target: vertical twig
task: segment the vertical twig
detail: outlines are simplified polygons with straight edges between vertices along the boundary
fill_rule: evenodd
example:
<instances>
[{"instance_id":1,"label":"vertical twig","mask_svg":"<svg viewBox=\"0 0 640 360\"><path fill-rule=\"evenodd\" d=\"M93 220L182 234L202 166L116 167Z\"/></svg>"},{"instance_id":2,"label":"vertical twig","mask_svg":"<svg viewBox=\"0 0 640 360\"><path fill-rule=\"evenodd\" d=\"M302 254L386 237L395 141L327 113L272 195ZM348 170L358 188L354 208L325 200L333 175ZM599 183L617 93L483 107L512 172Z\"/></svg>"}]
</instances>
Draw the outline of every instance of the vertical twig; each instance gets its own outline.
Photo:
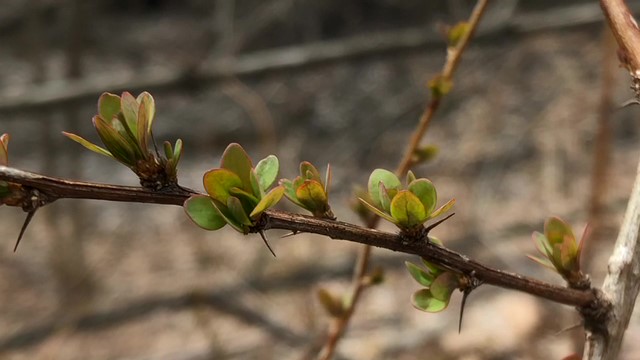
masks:
<instances>
[{"instance_id":1,"label":"vertical twig","mask_svg":"<svg viewBox=\"0 0 640 360\"><path fill-rule=\"evenodd\" d=\"M343 335L350 321L363 291L367 285L365 280L372 249L368 244L361 248L356 265L352 282L352 290L349 303L343 316L337 319L332 323L327 340L319 356L320 360L328 360L332 359L336 346ZM444 81L451 81L454 73L457 68L463 53L476 30L484 12L488 4L488 0L478 0L468 20L469 29L455 47L447 49L447 58L440 75ZM396 171L397 176L403 177L412 166L414 154L430 123L441 102L441 98L432 97L420 118L419 122L411 137L410 142ZM376 217L367 225L372 228L376 228L379 218Z\"/></svg>"},{"instance_id":2,"label":"vertical twig","mask_svg":"<svg viewBox=\"0 0 640 360\"><path fill-rule=\"evenodd\" d=\"M591 360L610 360L617 359L622 343L623 337L628 325L640 287L640 242L638 238L640 230L640 165L639 163L635 182L632 190L623 222L618 235L614 249L608 264L608 274L604 282L602 290L612 305L611 313L605 323L598 328L587 331L585 349L583 358ZM622 61L629 71L632 79L632 88L635 92L636 100L640 100L640 30L635 20L623 0L600 0L601 7L620 48L619 54Z\"/></svg>"}]
</instances>

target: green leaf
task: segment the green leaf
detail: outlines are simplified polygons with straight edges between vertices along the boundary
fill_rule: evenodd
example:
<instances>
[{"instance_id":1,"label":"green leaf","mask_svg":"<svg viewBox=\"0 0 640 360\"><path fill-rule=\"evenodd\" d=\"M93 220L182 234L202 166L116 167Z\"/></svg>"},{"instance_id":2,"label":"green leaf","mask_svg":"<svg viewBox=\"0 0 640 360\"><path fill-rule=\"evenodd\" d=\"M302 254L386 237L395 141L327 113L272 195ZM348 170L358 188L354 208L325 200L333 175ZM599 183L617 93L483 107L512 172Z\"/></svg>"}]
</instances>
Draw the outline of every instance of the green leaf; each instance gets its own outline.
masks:
<instances>
[{"instance_id":1,"label":"green leaf","mask_svg":"<svg viewBox=\"0 0 640 360\"><path fill-rule=\"evenodd\" d=\"M222 228L226 223L225 221L216 208L210 197L205 195L194 195L185 201L183 207L187 215L195 224L204 229L209 230L216 230Z\"/></svg>"},{"instance_id":2,"label":"green leaf","mask_svg":"<svg viewBox=\"0 0 640 360\"><path fill-rule=\"evenodd\" d=\"M314 180L321 182L321 178L319 173L317 169L310 162L304 161L300 163L300 172L301 176L305 179Z\"/></svg>"},{"instance_id":3,"label":"green leaf","mask_svg":"<svg viewBox=\"0 0 640 360\"><path fill-rule=\"evenodd\" d=\"M250 220L245 211L240 200L234 196L230 196L227 200L227 207L233 218L237 223L242 225L243 231L244 232L245 227L251 226L252 224L251 220Z\"/></svg>"},{"instance_id":4,"label":"green leaf","mask_svg":"<svg viewBox=\"0 0 640 360\"><path fill-rule=\"evenodd\" d=\"M259 184L259 181L257 177L255 169L250 170L250 179L251 189L253 193L257 198L261 198L264 196L267 189L262 189Z\"/></svg>"},{"instance_id":5,"label":"green leaf","mask_svg":"<svg viewBox=\"0 0 640 360\"><path fill-rule=\"evenodd\" d=\"M378 193L381 206L381 210L386 213L390 213L391 198L390 197L387 190L382 182L380 182L379 185L379 191Z\"/></svg>"},{"instance_id":6,"label":"green leaf","mask_svg":"<svg viewBox=\"0 0 640 360\"><path fill-rule=\"evenodd\" d=\"M79 136L71 133L66 132L62 132L65 136L74 141L80 144L86 148L90 150L99 154L107 156L113 158L113 155L107 150L86 140Z\"/></svg>"},{"instance_id":7,"label":"green leaf","mask_svg":"<svg viewBox=\"0 0 640 360\"><path fill-rule=\"evenodd\" d=\"M434 281L434 277L429 273L418 266L408 261L405 261L405 266L406 264L407 269L413 278L420 284L426 287L430 287L432 282Z\"/></svg>"},{"instance_id":8,"label":"green leaf","mask_svg":"<svg viewBox=\"0 0 640 360\"><path fill-rule=\"evenodd\" d=\"M298 200L296 194L296 187L295 189L293 183L291 180L287 179L281 179L278 184L284 188L284 196L292 202L298 206L304 208L304 205L299 201Z\"/></svg>"},{"instance_id":9,"label":"green leaf","mask_svg":"<svg viewBox=\"0 0 640 360\"><path fill-rule=\"evenodd\" d=\"M406 177L406 184L408 185L417 179L414 173L410 170L408 170Z\"/></svg>"},{"instance_id":10,"label":"green leaf","mask_svg":"<svg viewBox=\"0 0 640 360\"><path fill-rule=\"evenodd\" d=\"M398 224L398 221L394 218L388 214L385 213L379 209L362 198L358 198L363 205L371 211L375 213L377 215L391 222L391 223Z\"/></svg>"},{"instance_id":11,"label":"green leaf","mask_svg":"<svg viewBox=\"0 0 640 360\"><path fill-rule=\"evenodd\" d=\"M574 243L569 242L565 242L560 245L561 259L562 268L567 271L575 271L580 270L576 267L577 263L577 259L576 257L577 253L577 249Z\"/></svg>"},{"instance_id":12,"label":"green leaf","mask_svg":"<svg viewBox=\"0 0 640 360\"><path fill-rule=\"evenodd\" d=\"M450 297L452 293L458 286L458 281L456 275L450 272L444 272L437 277L433 282L430 287L430 291L432 296L437 299L448 302Z\"/></svg>"},{"instance_id":13,"label":"green leaf","mask_svg":"<svg viewBox=\"0 0 640 360\"><path fill-rule=\"evenodd\" d=\"M278 186L272 189L263 197L250 214L249 217L252 219L257 219L264 211L278 203L281 199L284 194L284 187Z\"/></svg>"},{"instance_id":14,"label":"green leaf","mask_svg":"<svg viewBox=\"0 0 640 360\"><path fill-rule=\"evenodd\" d=\"M104 120L99 116L93 116L93 122L95 127L102 142L113 156L113 157L129 167L134 167L136 164L136 160L135 151L129 145L126 139Z\"/></svg>"},{"instance_id":15,"label":"green leaf","mask_svg":"<svg viewBox=\"0 0 640 360\"><path fill-rule=\"evenodd\" d=\"M446 203L429 215L429 218L434 218L448 211L454 206L456 201L455 199L451 199Z\"/></svg>"},{"instance_id":16,"label":"green leaf","mask_svg":"<svg viewBox=\"0 0 640 360\"><path fill-rule=\"evenodd\" d=\"M221 203L226 205L228 198L230 195L230 190L235 187L241 189L242 183L239 177L234 173L226 169L214 169L205 173L203 180L204 187L207 192L213 199L218 201Z\"/></svg>"},{"instance_id":17,"label":"green leaf","mask_svg":"<svg viewBox=\"0 0 640 360\"><path fill-rule=\"evenodd\" d=\"M255 170L260 188L262 191L266 191L275 181L279 170L279 162L277 157L273 155L268 156L257 163Z\"/></svg>"},{"instance_id":18,"label":"green leaf","mask_svg":"<svg viewBox=\"0 0 640 360\"><path fill-rule=\"evenodd\" d=\"M119 96L106 92L99 97L98 103L98 113L104 120L110 121L120 112L121 108L121 101Z\"/></svg>"},{"instance_id":19,"label":"green leaf","mask_svg":"<svg viewBox=\"0 0 640 360\"><path fill-rule=\"evenodd\" d=\"M164 141L163 143L163 147L166 159L172 159L174 154L172 145L171 144L169 141Z\"/></svg>"},{"instance_id":20,"label":"green leaf","mask_svg":"<svg viewBox=\"0 0 640 360\"><path fill-rule=\"evenodd\" d=\"M133 95L128 92L123 92L121 96L121 104L122 112L127 129L132 134L137 131L138 111L139 105Z\"/></svg>"},{"instance_id":21,"label":"green leaf","mask_svg":"<svg viewBox=\"0 0 640 360\"><path fill-rule=\"evenodd\" d=\"M213 200L214 205L219 212L221 216L225 221L228 224L234 229L239 232L245 234L245 227L236 220L226 204L223 204L215 200Z\"/></svg>"},{"instance_id":22,"label":"green leaf","mask_svg":"<svg viewBox=\"0 0 640 360\"><path fill-rule=\"evenodd\" d=\"M314 180L305 180L301 186L297 188L296 192L296 196L299 202L301 202L304 206L304 208L314 213L320 211L324 211L328 206L328 200L323 187L318 181Z\"/></svg>"},{"instance_id":23,"label":"green leaf","mask_svg":"<svg viewBox=\"0 0 640 360\"><path fill-rule=\"evenodd\" d=\"M547 239L544 234L540 233L541 232L534 231L532 234L532 238L535 244L538 251L543 255L548 258L552 258L553 254L552 248L550 246Z\"/></svg>"},{"instance_id":24,"label":"green leaf","mask_svg":"<svg viewBox=\"0 0 640 360\"><path fill-rule=\"evenodd\" d=\"M427 214L427 216L434 212L437 202L437 194L436 189L432 182L427 179L422 178L412 181L408 186L408 190L415 195L420 201L422 203Z\"/></svg>"},{"instance_id":25,"label":"green leaf","mask_svg":"<svg viewBox=\"0 0 640 360\"><path fill-rule=\"evenodd\" d=\"M368 188L369 194L373 202L373 204L379 208L381 208L379 189L379 183L382 182L387 190L390 198L393 198L397 190L401 189L401 183L397 176L393 173L387 170L383 169L375 169L371 174L369 178L368 184Z\"/></svg>"},{"instance_id":26,"label":"green leaf","mask_svg":"<svg viewBox=\"0 0 640 360\"><path fill-rule=\"evenodd\" d=\"M427 218L427 214L424 207L418 198L412 193L406 190L402 190L394 197L391 203L390 209L391 216L396 220L398 225L402 228L412 228L423 223Z\"/></svg>"},{"instance_id":27,"label":"green leaf","mask_svg":"<svg viewBox=\"0 0 640 360\"><path fill-rule=\"evenodd\" d=\"M423 289L414 293L411 300L414 307L420 310L427 312L434 313L439 312L445 309L448 305L448 301L444 301L437 299L433 297L428 289Z\"/></svg>"},{"instance_id":28,"label":"green leaf","mask_svg":"<svg viewBox=\"0 0 640 360\"><path fill-rule=\"evenodd\" d=\"M175 159L176 164L176 166L179 161L181 157L183 148L183 143L181 139L177 139L175 145L173 155L173 159Z\"/></svg>"},{"instance_id":29,"label":"green leaf","mask_svg":"<svg viewBox=\"0 0 640 360\"><path fill-rule=\"evenodd\" d=\"M222 156L221 167L222 168L229 170L237 175L242 180L242 187L244 190L251 191L252 189L250 177L250 173L253 167L251 160L243 148L238 143L231 143L225 150Z\"/></svg>"},{"instance_id":30,"label":"green leaf","mask_svg":"<svg viewBox=\"0 0 640 360\"><path fill-rule=\"evenodd\" d=\"M246 203L250 206L245 206L245 209L252 209L259 203L259 199L252 194L243 190L243 189L236 187L234 187L229 190L230 195L234 196L240 199L243 204Z\"/></svg>"},{"instance_id":31,"label":"green leaf","mask_svg":"<svg viewBox=\"0 0 640 360\"><path fill-rule=\"evenodd\" d=\"M145 107L145 110L147 118L147 132L150 133L152 128L152 124L155 116L155 102L153 97L149 93L145 91L138 95L136 99L137 102Z\"/></svg>"},{"instance_id":32,"label":"green leaf","mask_svg":"<svg viewBox=\"0 0 640 360\"><path fill-rule=\"evenodd\" d=\"M423 263L426 267L431 275L434 279L439 275L444 272L446 271L436 265L422 258Z\"/></svg>"}]
</instances>

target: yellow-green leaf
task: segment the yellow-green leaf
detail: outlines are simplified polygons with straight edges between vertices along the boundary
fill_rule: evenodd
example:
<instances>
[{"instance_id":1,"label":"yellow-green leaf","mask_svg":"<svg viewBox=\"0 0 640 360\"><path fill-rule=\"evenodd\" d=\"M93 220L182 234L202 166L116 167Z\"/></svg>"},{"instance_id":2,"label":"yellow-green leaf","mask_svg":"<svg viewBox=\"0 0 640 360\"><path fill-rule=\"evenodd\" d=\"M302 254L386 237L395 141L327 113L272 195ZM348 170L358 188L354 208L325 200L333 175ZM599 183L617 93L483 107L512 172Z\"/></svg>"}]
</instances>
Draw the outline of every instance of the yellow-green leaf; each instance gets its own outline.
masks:
<instances>
[{"instance_id":1,"label":"yellow-green leaf","mask_svg":"<svg viewBox=\"0 0 640 360\"><path fill-rule=\"evenodd\" d=\"M359 197L358 200L368 209L373 212L377 215L383 218L392 223L397 224L398 224L398 221L394 218L388 214L385 213L379 209L362 198Z\"/></svg>"},{"instance_id":2,"label":"yellow-green leaf","mask_svg":"<svg viewBox=\"0 0 640 360\"><path fill-rule=\"evenodd\" d=\"M419 310L427 312L434 313L439 312L445 309L448 305L448 301L444 301L437 299L433 297L428 289L423 289L414 293L411 300L413 306Z\"/></svg>"},{"instance_id":3,"label":"yellow-green leaf","mask_svg":"<svg viewBox=\"0 0 640 360\"><path fill-rule=\"evenodd\" d=\"M147 118L147 132L150 133L152 128L152 124L155 116L155 102L153 97L149 93L145 91L138 95L136 101L145 107L145 110Z\"/></svg>"},{"instance_id":4,"label":"yellow-green leaf","mask_svg":"<svg viewBox=\"0 0 640 360\"><path fill-rule=\"evenodd\" d=\"M123 92L121 96L121 107L125 122L124 122L130 133L135 134L137 133L137 129L138 113L139 105L133 95L128 92Z\"/></svg>"},{"instance_id":5,"label":"yellow-green leaf","mask_svg":"<svg viewBox=\"0 0 640 360\"><path fill-rule=\"evenodd\" d=\"M121 108L121 101L119 96L106 92L99 97L98 103L98 113L104 120L110 121L120 112Z\"/></svg>"},{"instance_id":6,"label":"yellow-green leaf","mask_svg":"<svg viewBox=\"0 0 640 360\"><path fill-rule=\"evenodd\" d=\"M275 187L264 196L256 206L250 214L249 217L254 220L258 218L264 211L278 203L284 194L284 187L282 186Z\"/></svg>"},{"instance_id":7,"label":"yellow-green leaf","mask_svg":"<svg viewBox=\"0 0 640 360\"><path fill-rule=\"evenodd\" d=\"M437 202L437 194L436 189L432 182L427 179L422 178L412 181L408 186L408 190L416 196L420 201L422 203L427 214L427 216L434 212Z\"/></svg>"},{"instance_id":8,"label":"yellow-green leaf","mask_svg":"<svg viewBox=\"0 0 640 360\"><path fill-rule=\"evenodd\" d=\"M258 162L255 169L255 173L257 177L259 188L264 192L273 184L276 179L277 175L279 171L279 162L277 157L273 155L270 155Z\"/></svg>"},{"instance_id":9,"label":"yellow-green leaf","mask_svg":"<svg viewBox=\"0 0 640 360\"><path fill-rule=\"evenodd\" d=\"M230 189L235 188L233 187L241 188L242 183L239 177L234 173L226 169L214 169L205 173L203 180L204 187L207 192L213 199L218 201L221 203L226 205L228 197L230 196Z\"/></svg>"},{"instance_id":10,"label":"yellow-green leaf","mask_svg":"<svg viewBox=\"0 0 640 360\"><path fill-rule=\"evenodd\" d=\"M427 218L427 214L424 207L418 198L412 193L406 190L402 190L394 197L391 203L390 209L391 216L397 221L397 225L403 228L412 228L423 223Z\"/></svg>"},{"instance_id":11,"label":"yellow-green leaf","mask_svg":"<svg viewBox=\"0 0 640 360\"><path fill-rule=\"evenodd\" d=\"M393 173L387 170L383 169L375 169L371 174L369 178L368 185L368 191L374 205L379 208L383 208L382 207L379 190L379 183L383 183L389 194L389 197L394 198L395 192L401 188L401 183L397 176Z\"/></svg>"},{"instance_id":12,"label":"yellow-green leaf","mask_svg":"<svg viewBox=\"0 0 640 360\"><path fill-rule=\"evenodd\" d=\"M431 284L434 280L434 276L420 267L408 261L405 261L405 265L407 269L411 275L417 282L423 286L427 287L431 286Z\"/></svg>"},{"instance_id":13,"label":"yellow-green leaf","mask_svg":"<svg viewBox=\"0 0 640 360\"><path fill-rule=\"evenodd\" d=\"M429 215L429 218L434 218L448 211L454 206L456 201L455 199L451 199L446 203Z\"/></svg>"},{"instance_id":14,"label":"yellow-green leaf","mask_svg":"<svg viewBox=\"0 0 640 360\"><path fill-rule=\"evenodd\" d=\"M113 158L113 155L107 150L99 146L92 143L77 135L70 133L66 132L62 132L65 136L74 141L80 144L86 148L90 150L99 154L107 156Z\"/></svg>"},{"instance_id":15,"label":"yellow-green leaf","mask_svg":"<svg viewBox=\"0 0 640 360\"><path fill-rule=\"evenodd\" d=\"M296 190L296 196L299 201L304 205L304 208L314 213L320 211L324 211L328 206L328 200L323 187L318 181L314 180L305 180L303 184Z\"/></svg>"}]
</instances>

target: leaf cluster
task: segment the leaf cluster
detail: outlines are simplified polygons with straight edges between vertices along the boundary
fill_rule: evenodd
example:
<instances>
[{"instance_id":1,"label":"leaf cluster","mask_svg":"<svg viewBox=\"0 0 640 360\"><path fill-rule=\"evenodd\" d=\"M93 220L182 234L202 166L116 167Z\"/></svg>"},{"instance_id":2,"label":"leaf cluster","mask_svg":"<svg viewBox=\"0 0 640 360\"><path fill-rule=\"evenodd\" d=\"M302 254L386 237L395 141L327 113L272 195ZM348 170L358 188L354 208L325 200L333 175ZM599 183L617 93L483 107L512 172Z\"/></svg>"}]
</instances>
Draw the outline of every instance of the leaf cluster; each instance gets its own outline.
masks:
<instances>
[{"instance_id":1,"label":"leaf cluster","mask_svg":"<svg viewBox=\"0 0 640 360\"><path fill-rule=\"evenodd\" d=\"M316 217L331 219L336 219L329 204L329 189L331 181L331 169L328 164L324 181L321 177L319 172L314 165L308 162L304 161L299 165L300 175L292 180L286 179L280 179L279 184L283 186L285 191L284 195L295 204L304 209L310 212Z\"/></svg>"},{"instance_id":2,"label":"leaf cluster","mask_svg":"<svg viewBox=\"0 0 640 360\"><path fill-rule=\"evenodd\" d=\"M143 92L136 98L128 92L123 92L121 96L105 92L100 97L98 103L98 114L93 117L92 122L105 148L92 143L77 135L71 133L63 132L64 135L82 145L93 152L113 158L133 170L139 178L143 187L158 189L168 186L177 185L177 166L182 153L182 142L179 138L173 147L169 142L164 142L164 157L160 155L155 146L152 131L152 126L155 115L155 102L152 96L147 92ZM149 147L153 144L155 152Z\"/></svg>"}]
</instances>

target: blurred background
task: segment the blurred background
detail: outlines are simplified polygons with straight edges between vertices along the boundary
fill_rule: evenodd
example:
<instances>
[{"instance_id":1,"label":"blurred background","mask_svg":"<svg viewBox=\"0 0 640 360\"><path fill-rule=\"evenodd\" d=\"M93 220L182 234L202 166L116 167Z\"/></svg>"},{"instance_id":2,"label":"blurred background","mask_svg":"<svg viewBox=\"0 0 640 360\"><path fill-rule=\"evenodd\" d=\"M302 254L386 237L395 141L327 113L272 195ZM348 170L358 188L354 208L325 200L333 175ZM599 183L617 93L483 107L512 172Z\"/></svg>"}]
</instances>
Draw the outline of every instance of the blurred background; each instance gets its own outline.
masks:
<instances>
[{"instance_id":1,"label":"blurred background","mask_svg":"<svg viewBox=\"0 0 640 360\"><path fill-rule=\"evenodd\" d=\"M440 71L446 55L441 26L467 19L474 2L465 0L359 0L355 1L261 0L144 0L0 0L0 133L11 133L10 164L18 168L61 177L135 186L138 179L127 169L60 136L63 129L97 142L91 121L100 92L151 91L158 105L154 131L157 141L183 139L186 147L178 174L181 185L201 190L201 174L217 165L228 142L240 142L255 160L274 152L280 157L282 177L295 177L299 161L308 160L322 168L330 162L333 170L332 207L340 220L360 223L349 207L354 184L364 185L374 167L395 168L428 98L427 81ZM257 235L244 237L232 231L207 232L192 225L179 207L61 200L38 211L16 254L12 250L25 214L16 208L0 207L0 359L314 359L322 344L330 320L315 298L318 287L347 293L358 245L306 234L281 239L282 232L267 233L278 257L273 259ZM529 236L552 214L565 218L579 235L587 221L596 229L583 258L595 284L601 284L634 177L639 153L637 108L616 109L631 96L626 72L618 66L615 44L606 30L597 1L496 0L491 3L455 77L455 82L422 143L440 148L438 156L413 170L436 183L441 201L456 197L455 216L433 232L447 246L493 266L561 284L560 278L525 258L535 250ZM385 282L366 291L335 359L559 359L580 349L582 329L561 331L580 322L573 309L514 292L484 285L468 298L462 334L457 333L460 294L442 314L426 314L413 309L408 298L420 287L409 277L402 262L415 258L376 248L371 266L384 268ZM636 315L631 324L621 359L638 359L640 323ZM640 1L627 1L633 9L640 9ZM282 209L295 210L283 200Z\"/></svg>"}]
</instances>

